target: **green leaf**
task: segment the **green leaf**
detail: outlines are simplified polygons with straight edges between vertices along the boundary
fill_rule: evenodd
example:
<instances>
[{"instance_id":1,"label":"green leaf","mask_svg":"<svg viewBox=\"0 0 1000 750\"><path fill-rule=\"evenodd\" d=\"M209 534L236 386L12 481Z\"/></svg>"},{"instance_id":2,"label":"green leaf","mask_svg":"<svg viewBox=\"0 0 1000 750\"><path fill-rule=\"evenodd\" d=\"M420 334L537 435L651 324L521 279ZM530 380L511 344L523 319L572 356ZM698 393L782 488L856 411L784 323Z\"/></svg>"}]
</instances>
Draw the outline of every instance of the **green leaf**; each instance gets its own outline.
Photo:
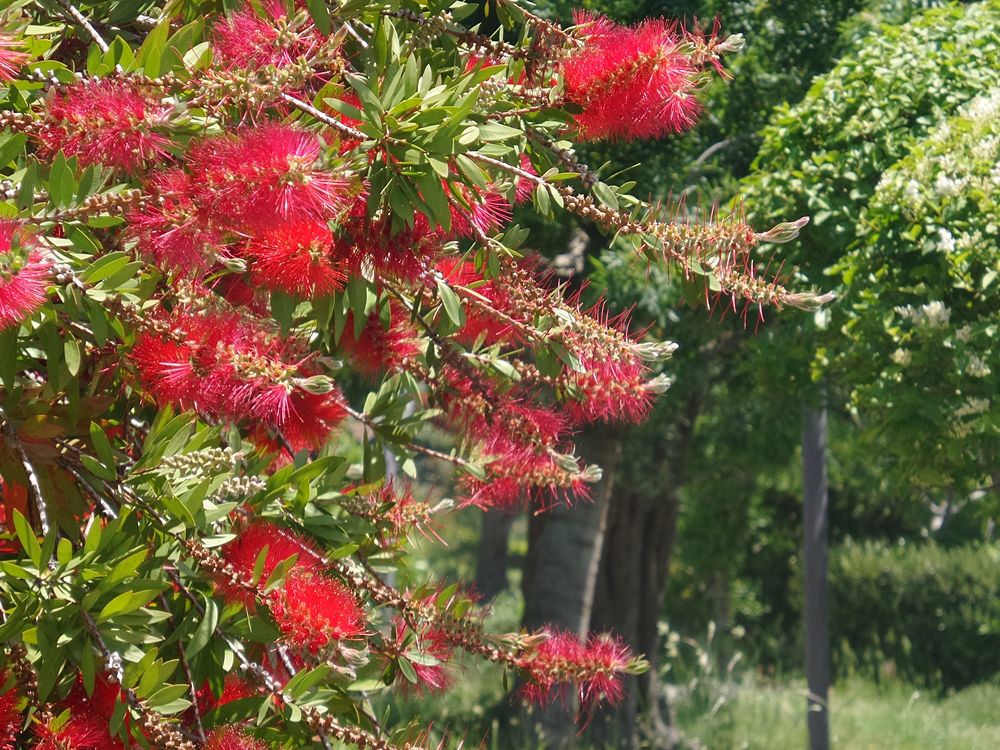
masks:
<instances>
[{"instance_id":1,"label":"green leaf","mask_svg":"<svg viewBox=\"0 0 1000 750\"><path fill-rule=\"evenodd\" d=\"M85 636L83 644L80 665L83 683L87 695L89 696L93 694L95 684L96 672L95 650L92 645L89 636Z\"/></svg>"},{"instance_id":2,"label":"green leaf","mask_svg":"<svg viewBox=\"0 0 1000 750\"><path fill-rule=\"evenodd\" d=\"M68 337L64 342L64 356L68 371L74 377L79 373L81 362L81 354L79 344L76 339Z\"/></svg>"},{"instance_id":3,"label":"green leaf","mask_svg":"<svg viewBox=\"0 0 1000 750\"><path fill-rule=\"evenodd\" d=\"M330 34L331 26L329 11L325 0L306 0L306 5L310 16L314 22L317 28L324 36Z\"/></svg>"},{"instance_id":4,"label":"green leaf","mask_svg":"<svg viewBox=\"0 0 1000 750\"><path fill-rule=\"evenodd\" d=\"M0 383L9 391L13 384L18 362L18 326L12 326L0 332Z\"/></svg>"},{"instance_id":5,"label":"green leaf","mask_svg":"<svg viewBox=\"0 0 1000 750\"><path fill-rule=\"evenodd\" d=\"M146 589L137 591L128 591L116 596L103 607L97 618L97 622L103 622L117 615L125 614L139 609L147 604L155 598L159 591Z\"/></svg>"},{"instance_id":6,"label":"green leaf","mask_svg":"<svg viewBox=\"0 0 1000 750\"><path fill-rule=\"evenodd\" d=\"M92 444L101 462L110 469L114 469L116 463L110 443L105 433L96 422L91 422L89 429Z\"/></svg>"},{"instance_id":7,"label":"green leaf","mask_svg":"<svg viewBox=\"0 0 1000 750\"><path fill-rule=\"evenodd\" d=\"M519 129L497 123L488 123L478 126L479 138L483 142L502 141L522 137L524 133Z\"/></svg>"},{"instance_id":8,"label":"green leaf","mask_svg":"<svg viewBox=\"0 0 1000 750\"><path fill-rule=\"evenodd\" d=\"M142 68L144 74L148 77L154 78L160 75L163 54L170 31L170 18L164 18L146 37L139 49L136 58L137 65Z\"/></svg>"},{"instance_id":9,"label":"green leaf","mask_svg":"<svg viewBox=\"0 0 1000 750\"><path fill-rule=\"evenodd\" d=\"M80 461L86 469L97 477L106 481L115 481L117 478L116 472L112 469L106 466L91 456L83 453L80 457Z\"/></svg>"},{"instance_id":10,"label":"green leaf","mask_svg":"<svg viewBox=\"0 0 1000 750\"><path fill-rule=\"evenodd\" d=\"M604 205L611 209L618 210L619 206L618 197L608 185L598 182L593 185L592 190L596 198Z\"/></svg>"},{"instance_id":11,"label":"green leaf","mask_svg":"<svg viewBox=\"0 0 1000 750\"><path fill-rule=\"evenodd\" d=\"M15 532L22 547L37 569L41 569L42 565L41 548L27 520L17 509L13 509L13 523L15 528Z\"/></svg>"},{"instance_id":12,"label":"green leaf","mask_svg":"<svg viewBox=\"0 0 1000 750\"><path fill-rule=\"evenodd\" d=\"M168 685L155 692L147 698L145 702L152 708L157 708L171 703L175 700L185 695L189 689L187 685L182 684L180 685Z\"/></svg>"},{"instance_id":13,"label":"green leaf","mask_svg":"<svg viewBox=\"0 0 1000 750\"><path fill-rule=\"evenodd\" d=\"M195 631L185 649L186 656L190 659L202 650L212 640L219 621L219 608L213 599L203 594L203 602L204 614Z\"/></svg>"},{"instance_id":14,"label":"green leaf","mask_svg":"<svg viewBox=\"0 0 1000 750\"><path fill-rule=\"evenodd\" d=\"M397 660L397 665L404 676L411 684L417 684L419 680L416 672L411 662L407 658L400 656Z\"/></svg>"},{"instance_id":15,"label":"green leaf","mask_svg":"<svg viewBox=\"0 0 1000 750\"><path fill-rule=\"evenodd\" d=\"M294 699L298 699L306 693L313 687L324 681L332 670L327 665L321 665L314 669L299 671L285 686L284 691Z\"/></svg>"},{"instance_id":16,"label":"green leaf","mask_svg":"<svg viewBox=\"0 0 1000 750\"><path fill-rule=\"evenodd\" d=\"M116 273L127 265L129 261L129 256L123 252L112 252L100 258L92 264L83 272L82 277L88 284L93 285L111 276Z\"/></svg>"},{"instance_id":17,"label":"green leaf","mask_svg":"<svg viewBox=\"0 0 1000 750\"><path fill-rule=\"evenodd\" d=\"M465 324L465 314L461 302L453 290L443 280L437 280L437 289L438 295L448 316L454 325L459 328Z\"/></svg>"}]
</instances>

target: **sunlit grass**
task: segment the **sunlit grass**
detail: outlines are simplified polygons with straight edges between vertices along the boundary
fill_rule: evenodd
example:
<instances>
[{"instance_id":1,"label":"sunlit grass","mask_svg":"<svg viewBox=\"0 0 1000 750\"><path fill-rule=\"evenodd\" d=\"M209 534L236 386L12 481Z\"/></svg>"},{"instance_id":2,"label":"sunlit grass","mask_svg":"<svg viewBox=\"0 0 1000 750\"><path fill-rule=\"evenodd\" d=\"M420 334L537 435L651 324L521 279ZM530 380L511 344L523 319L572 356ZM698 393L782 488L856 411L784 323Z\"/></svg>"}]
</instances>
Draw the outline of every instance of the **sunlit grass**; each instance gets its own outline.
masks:
<instances>
[{"instance_id":1,"label":"sunlit grass","mask_svg":"<svg viewBox=\"0 0 1000 750\"><path fill-rule=\"evenodd\" d=\"M831 746L840 750L995 750L1000 746L1000 685L979 685L941 700L898 683L879 685L853 678L831 692ZM729 704L713 714L687 718L683 727L685 735L698 739L705 750L799 750L808 746L805 722L805 683L772 684L749 683L737 688Z\"/></svg>"}]
</instances>

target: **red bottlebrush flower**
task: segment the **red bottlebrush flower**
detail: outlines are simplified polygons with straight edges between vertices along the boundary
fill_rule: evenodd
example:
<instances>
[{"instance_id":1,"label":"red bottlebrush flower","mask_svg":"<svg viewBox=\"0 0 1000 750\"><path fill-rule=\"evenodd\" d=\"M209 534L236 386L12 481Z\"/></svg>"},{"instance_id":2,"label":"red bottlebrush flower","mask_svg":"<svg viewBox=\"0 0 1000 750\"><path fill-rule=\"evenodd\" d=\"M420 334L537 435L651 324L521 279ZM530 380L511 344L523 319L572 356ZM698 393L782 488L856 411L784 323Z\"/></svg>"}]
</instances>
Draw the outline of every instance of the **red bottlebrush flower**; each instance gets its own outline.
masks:
<instances>
[{"instance_id":1,"label":"red bottlebrush flower","mask_svg":"<svg viewBox=\"0 0 1000 750\"><path fill-rule=\"evenodd\" d=\"M36 750L125 750L121 741L110 735L106 720L100 717L83 715L72 715L62 727L55 728L50 724L41 724L35 729L40 742L34 746Z\"/></svg>"},{"instance_id":2,"label":"red bottlebrush flower","mask_svg":"<svg viewBox=\"0 0 1000 750\"><path fill-rule=\"evenodd\" d=\"M406 658L406 651L413 651L424 657L430 657L438 663L431 664L429 659L409 660L418 679L414 684L404 677L397 679L396 684L405 692L421 693L426 692L442 693L451 685L451 675L447 667L455 651L446 632L438 628L430 627L419 633L411 633L403 618L396 616L394 620L396 636L395 649ZM408 643L412 634L412 643Z\"/></svg>"},{"instance_id":3,"label":"red bottlebrush flower","mask_svg":"<svg viewBox=\"0 0 1000 750\"><path fill-rule=\"evenodd\" d=\"M579 12L574 16L584 45L561 63L567 100L580 106L584 111L575 117L580 135L583 140L614 139L628 140L659 137L691 128L701 107L695 96L698 83L698 69L684 50L683 39L674 26L661 19L651 19L633 27L617 26L604 17Z\"/></svg>"},{"instance_id":4,"label":"red bottlebrush flower","mask_svg":"<svg viewBox=\"0 0 1000 750\"><path fill-rule=\"evenodd\" d=\"M29 513L28 509L28 495L27 488L22 484L9 480L5 481L0 478L0 528L13 533L15 529L13 522L13 513L16 509L21 515L27 518ZM21 550L20 542L15 539L8 542L0 542L0 553L17 553Z\"/></svg>"},{"instance_id":5,"label":"red bottlebrush flower","mask_svg":"<svg viewBox=\"0 0 1000 750\"><path fill-rule=\"evenodd\" d=\"M231 726L226 726L215 730L209 734L204 750L267 750L268 745L262 741L248 736L239 727Z\"/></svg>"},{"instance_id":6,"label":"red bottlebrush flower","mask_svg":"<svg viewBox=\"0 0 1000 750\"><path fill-rule=\"evenodd\" d=\"M525 203L531 199L538 184L524 177L518 177L515 184L515 200L517 204ZM537 177L537 172L527 154L522 153L519 159L519 163L521 170Z\"/></svg>"},{"instance_id":7,"label":"red bottlebrush flower","mask_svg":"<svg viewBox=\"0 0 1000 750\"><path fill-rule=\"evenodd\" d=\"M366 264L371 264L377 277L387 277L409 281L418 277L432 258L441 252L444 238L440 231L431 227L430 223L422 213L414 216L414 226L393 233L390 219L386 218L375 221L369 220L365 198L359 196L355 201L348 216L341 227L341 233L335 245L335 256L344 262L351 274L358 274Z\"/></svg>"},{"instance_id":8,"label":"red bottlebrush flower","mask_svg":"<svg viewBox=\"0 0 1000 750\"><path fill-rule=\"evenodd\" d=\"M221 234L210 222L211 213L197 197L198 192L190 176L181 169L169 169L157 173L149 184L148 191L160 200L146 202L142 207L131 212L127 218L130 234L137 239L139 250L162 268L184 272L203 270L210 264L210 254L220 246Z\"/></svg>"},{"instance_id":9,"label":"red bottlebrush flower","mask_svg":"<svg viewBox=\"0 0 1000 750\"><path fill-rule=\"evenodd\" d=\"M522 658L518 666L528 673L528 679L521 689L525 699L537 704L544 704L558 698L565 700L570 684L575 683L578 696L583 708L590 708L602 700L612 703L619 701L623 695L622 675L628 667L630 655L626 646L619 640L606 634L592 636L584 644L572 633L549 630L547 639Z\"/></svg>"},{"instance_id":10,"label":"red bottlebrush flower","mask_svg":"<svg viewBox=\"0 0 1000 750\"><path fill-rule=\"evenodd\" d=\"M353 313L348 314L344 331L338 343L338 347L351 367L363 374L370 376L399 369L408 359L417 355L420 350L420 339L401 305L394 301L390 303L389 313L391 321L387 330L384 326L378 313L370 315L360 333L355 337Z\"/></svg>"},{"instance_id":11,"label":"red bottlebrush flower","mask_svg":"<svg viewBox=\"0 0 1000 750\"><path fill-rule=\"evenodd\" d=\"M255 686L233 674L229 674L225 677L222 694L218 697L214 695L208 682L205 682L196 694L196 702L199 711L204 714L211 710L235 701L257 696L259 692Z\"/></svg>"},{"instance_id":12,"label":"red bottlebrush flower","mask_svg":"<svg viewBox=\"0 0 1000 750\"><path fill-rule=\"evenodd\" d=\"M319 448L346 415L346 405L340 392L331 381L320 379L302 363L305 358L292 342L280 339L257 322L233 312L179 309L159 321L160 326L169 328L169 334L142 333L137 338L131 357L138 369L140 381L157 403L174 405L182 409L194 409L219 419L235 422L250 420L253 425L280 431L294 450Z\"/></svg>"},{"instance_id":13,"label":"red bottlebrush flower","mask_svg":"<svg viewBox=\"0 0 1000 750\"><path fill-rule=\"evenodd\" d=\"M494 189L488 189L477 193L467 186L459 186L469 208L450 205L452 224L452 234L459 237L475 238L479 234L491 235L501 229L512 219L512 207L504 196Z\"/></svg>"},{"instance_id":14,"label":"red bottlebrush flower","mask_svg":"<svg viewBox=\"0 0 1000 750\"><path fill-rule=\"evenodd\" d=\"M37 247L20 222L0 219L0 331L19 324L43 305L47 298L46 291L51 279L51 263Z\"/></svg>"},{"instance_id":15,"label":"red bottlebrush flower","mask_svg":"<svg viewBox=\"0 0 1000 750\"><path fill-rule=\"evenodd\" d=\"M123 696L121 686L108 680L103 675L98 675L94 684L93 692L88 696L81 677L78 677L65 703L74 715L99 718L109 720L114 712L116 701Z\"/></svg>"},{"instance_id":16,"label":"red bottlebrush flower","mask_svg":"<svg viewBox=\"0 0 1000 750\"><path fill-rule=\"evenodd\" d=\"M195 409L217 416L223 413L223 400L232 394L234 373L231 362L218 363L219 353L231 350L246 334L238 315L230 313L201 313L178 310L168 317L162 317L159 322L162 327L169 327L171 334L141 333L137 338L130 357L136 364L142 382L158 404L170 404L184 410Z\"/></svg>"},{"instance_id":17,"label":"red bottlebrush flower","mask_svg":"<svg viewBox=\"0 0 1000 750\"><path fill-rule=\"evenodd\" d=\"M253 261L251 278L254 283L270 290L283 291L296 296L312 298L329 294L342 289L347 278L342 269L330 261L330 253L333 243L331 231L325 223L313 221L298 221L280 225L253 238L246 245L245 252Z\"/></svg>"},{"instance_id":18,"label":"red bottlebrush flower","mask_svg":"<svg viewBox=\"0 0 1000 750\"><path fill-rule=\"evenodd\" d=\"M48 101L47 125L39 135L44 150L50 154L61 150L68 156L77 156L82 164L101 164L128 171L136 171L167 154L168 139L161 131L167 123L170 108L147 95L135 84L113 79L98 81L83 81L66 88L55 88Z\"/></svg>"},{"instance_id":19,"label":"red bottlebrush flower","mask_svg":"<svg viewBox=\"0 0 1000 750\"><path fill-rule=\"evenodd\" d=\"M288 411L280 418L274 420L272 426L280 431L295 452L305 449L319 449L347 415L346 404L338 389L320 394L309 393L301 390L296 390L291 393Z\"/></svg>"},{"instance_id":20,"label":"red bottlebrush flower","mask_svg":"<svg viewBox=\"0 0 1000 750\"><path fill-rule=\"evenodd\" d=\"M444 259L436 267L449 284L466 287L474 290L475 294L484 299L489 308L471 301L466 307L466 322L454 337L461 343L471 345L481 338L488 345L503 342L511 343L516 337L513 327L497 315L491 314L490 308L506 316L513 317L517 315L509 294L495 281L485 281L473 263L458 261L454 259Z\"/></svg>"},{"instance_id":21,"label":"red bottlebrush flower","mask_svg":"<svg viewBox=\"0 0 1000 750\"><path fill-rule=\"evenodd\" d=\"M183 343L149 334L139 334L130 356L137 367L141 381L157 403L175 405L183 409L193 409L205 403L198 398L201 383L195 361L197 349L189 343ZM214 403L207 405L212 410Z\"/></svg>"},{"instance_id":22,"label":"red bottlebrush flower","mask_svg":"<svg viewBox=\"0 0 1000 750\"><path fill-rule=\"evenodd\" d=\"M14 79L20 69L31 58L28 54L22 51L22 46L19 40L5 32L0 32L0 81L9 81Z\"/></svg>"},{"instance_id":23,"label":"red bottlebrush flower","mask_svg":"<svg viewBox=\"0 0 1000 750\"><path fill-rule=\"evenodd\" d=\"M209 139L194 147L189 154L189 161L195 168L194 178L200 186L203 204L210 207L216 217L234 231L261 230L292 220L324 221L337 215L351 199L349 180L319 167L324 145L316 135L290 126L271 124L255 129L245 130L236 138L221 137Z\"/></svg>"},{"instance_id":24,"label":"red bottlebrush flower","mask_svg":"<svg viewBox=\"0 0 1000 750\"><path fill-rule=\"evenodd\" d=\"M223 298L232 306L238 308L246 308L253 315L257 317L266 317L270 315L268 295L266 291L256 288L248 283L242 274L232 273L224 275L209 283L211 290Z\"/></svg>"},{"instance_id":25,"label":"red bottlebrush flower","mask_svg":"<svg viewBox=\"0 0 1000 750\"><path fill-rule=\"evenodd\" d=\"M215 60L228 69L241 68L255 71L265 66L286 67L311 51L322 39L310 22L287 16L285 3L281 0L269 0L261 4L266 17L259 16L250 4L215 25L212 31Z\"/></svg>"},{"instance_id":26,"label":"red bottlebrush flower","mask_svg":"<svg viewBox=\"0 0 1000 750\"><path fill-rule=\"evenodd\" d=\"M566 406L571 416L582 423L599 420L639 423L647 416L655 398L656 390L649 388L647 379L648 367L638 358L631 361L618 361L587 356L580 359L583 372L567 370L560 379L565 386L567 399Z\"/></svg>"},{"instance_id":27,"label":"red bottlebrush flower","mask_svg":"<svg viewBox=\"0 0 1000 750\"><path fill-rule=\"evenodd\" d=\"M301 535L265 520L256 520L237 533L237 538L224 545L221 549L222 557L238 572L248 577L252 575L258 558L266 547L267 552L263 566L260 581L265 582L278 564L296 554L295 568L317 570L321 568L320 553L312 541Z\"/></svg>"},{"instance_id":28,"label":"red bottlebrush flower","mask_svg":"<svg viewBox=\"0 0 1000 750\"><path fill-rule=\"evenodd\" d=\"M284 637L289 643L316 653L334 641L355 638L363 634L365 622L364 613L352 593L343 584L324 575L304 569L295 568L287 576L283 586L274 594L271 605L271 611Z\"/></svg>"},{"instance_id":29,"label":"red bottlebrush flower","mask_svg":"<svg viewBox=\"0 0 1000 750\"><path fill-rule=\"evenodd\" d=\"M463 504L481 507L510 507L526 500L543 501L544 496L569 503L589 496L588 484L600 478L593 467L581 467L576 457L560 452L568 423L562 415L551 410L524 404L509 394L501 395L474 387L465 376L446 371L448 386L442 400L451 425L480 443L480 450L490 476L484 481L467 475L460 480L468 495Z\"/></svg>"},{"instance_id":30,"label":"red bottlebrush flower","mask_svg":"<svg viewBox=\"0 0 1000 750\"><path fill-rule=\"evenodd\" d=\"M16 689L12 687L4 692L0 692L0 750L14 750L22 724L20 715L17 709L18 697ZM3 690L3 686L8 682L10 678L6 671L0 670L0 690Z\"/></svg>"}]
</instances>

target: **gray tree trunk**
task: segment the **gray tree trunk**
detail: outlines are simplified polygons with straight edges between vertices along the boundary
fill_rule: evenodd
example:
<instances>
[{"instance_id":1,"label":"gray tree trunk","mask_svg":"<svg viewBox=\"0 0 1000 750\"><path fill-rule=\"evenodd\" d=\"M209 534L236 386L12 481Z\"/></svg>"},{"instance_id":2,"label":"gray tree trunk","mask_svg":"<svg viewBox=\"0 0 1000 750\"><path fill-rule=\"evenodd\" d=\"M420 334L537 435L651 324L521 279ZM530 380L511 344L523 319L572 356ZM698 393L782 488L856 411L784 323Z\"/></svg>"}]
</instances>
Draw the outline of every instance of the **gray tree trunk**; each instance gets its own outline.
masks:
<instances>
[{"instance_id":1,"label":"gray tree trunk","mask_svg":"<svg viewBox=\"0 0 1000 750\"><path fill-rule=\"evenodd\" d=\"M604 472L603 479L592 488L591 500L569 508L557 507L532 516L529 521L528 552L525 559L522 587L525 601L523 624L528 629L550 626L572 632L584 639L590 628L595 587L607 520L608 507L621 453L621 444L618 435L606 429L583 432L577 441L578 453L589 460L599 460ZM578 708L575 704L565 705L556 702L546 708L535 710L528 721L536 738L548 747L565 747L571 743L577 731L575 720Z\"/></svg>"},{"instance_id":2,"label":"gray tree trunk","mask_svg":"<svg viewBox=\"0 0 1000 750\"><path fill-rule=\"evenodd\" d=\"M477 561L475 577L475 591L488 602L508 588L509 551L508 551L511 528L516 517L514 513L497 509L489 509L482 514L480 528L480 538L477 554Z\"/></svg>"},{"instance_id":3,"label":"gray tree trunk","mask_svg":"<svg viewBox=\"0 0 1000 750\"><path fill-rule=\"evenodd\" d=\"M830 651L828 625L827 582L828 502L827 471L827 413L825 408L805 406L802 415L803 491L804 502L805 612L806 646L805 661L808 691L807 706L807 720L811 750L829 750L829 719L828 690L830 679Z\"/></svg>"},{"instance_id":4,"label":"gray tree trunk","mask_svg":"<svg viewBox=\"0 0 1000 750\"><path fill-rule=\"evenodd\" d=\"M619 481L612 496L595 596L591 630L614 632L652 664L645 674L626 679L626 697L620 704L601 710L588 729L588 741L616 748L637 748L644 734L656 748L673 747L678 739L658 674L661 664L658 627L675 539L679 509L678 489L686 482L695 423L704 401L702 392L692 392L681 410L663 418L670 419L669 427L650 435L645 430L638 432L642 453L625 460L620 470L644 475L642 481Z\"/></svg>"}]
</instances>

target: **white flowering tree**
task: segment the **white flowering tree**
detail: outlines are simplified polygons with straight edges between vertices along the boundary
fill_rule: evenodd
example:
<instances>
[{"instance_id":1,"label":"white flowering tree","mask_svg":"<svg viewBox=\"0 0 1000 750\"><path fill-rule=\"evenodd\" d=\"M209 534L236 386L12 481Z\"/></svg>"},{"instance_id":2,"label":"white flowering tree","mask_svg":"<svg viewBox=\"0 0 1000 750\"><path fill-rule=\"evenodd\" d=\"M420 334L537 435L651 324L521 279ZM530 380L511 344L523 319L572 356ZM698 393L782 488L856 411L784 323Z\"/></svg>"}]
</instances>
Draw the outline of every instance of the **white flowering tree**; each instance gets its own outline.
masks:
<instances>
[{"instance_id":1,"label":"white flowering tree","mask_svg":"<svg viewBox=\"0 0 1000 750\"><path fill-rule=\"evenodd\" d=\"M975 488L990 485L989 472L995 468L997 426L989 405L996 390L996 280L996 125L990 121L995 108L993 93L1000 84L1000 45L994 31L1000 19L1000 3L994 1L928 11L908 23L869 35L827 75L817 79L803 102L778 112L771 122L744 196L758 218L782 211L802 211L813 215L813 228L793 257L801 273L811 279L839 279L840 302L812 317L770 327L760 342L770 369L796 390L807 394L813 383L825 377L832 406L845 406L894 464L896 476L921 487Z\"/></svg>"},{"instance_id":2,"label":"white flowering tree","mask_svg":"<svg viewBox=\"0 0 1000 750\"><path fill-rule=\"evenodd\" d=\"M900 456L919 456L919 461L905 461L906 469L927 485L980 486L992 467L995 472L1000 424L995 410L1000 364L1000 143L1000 90L997 86L972 100L955 116L944 121L883 176L868 207L862 242L837 265L849 293L843 303L848 317L839 363L856 377L850 392L852 409L864 423L897 436Z\"/></svg>"}]
</instances>

